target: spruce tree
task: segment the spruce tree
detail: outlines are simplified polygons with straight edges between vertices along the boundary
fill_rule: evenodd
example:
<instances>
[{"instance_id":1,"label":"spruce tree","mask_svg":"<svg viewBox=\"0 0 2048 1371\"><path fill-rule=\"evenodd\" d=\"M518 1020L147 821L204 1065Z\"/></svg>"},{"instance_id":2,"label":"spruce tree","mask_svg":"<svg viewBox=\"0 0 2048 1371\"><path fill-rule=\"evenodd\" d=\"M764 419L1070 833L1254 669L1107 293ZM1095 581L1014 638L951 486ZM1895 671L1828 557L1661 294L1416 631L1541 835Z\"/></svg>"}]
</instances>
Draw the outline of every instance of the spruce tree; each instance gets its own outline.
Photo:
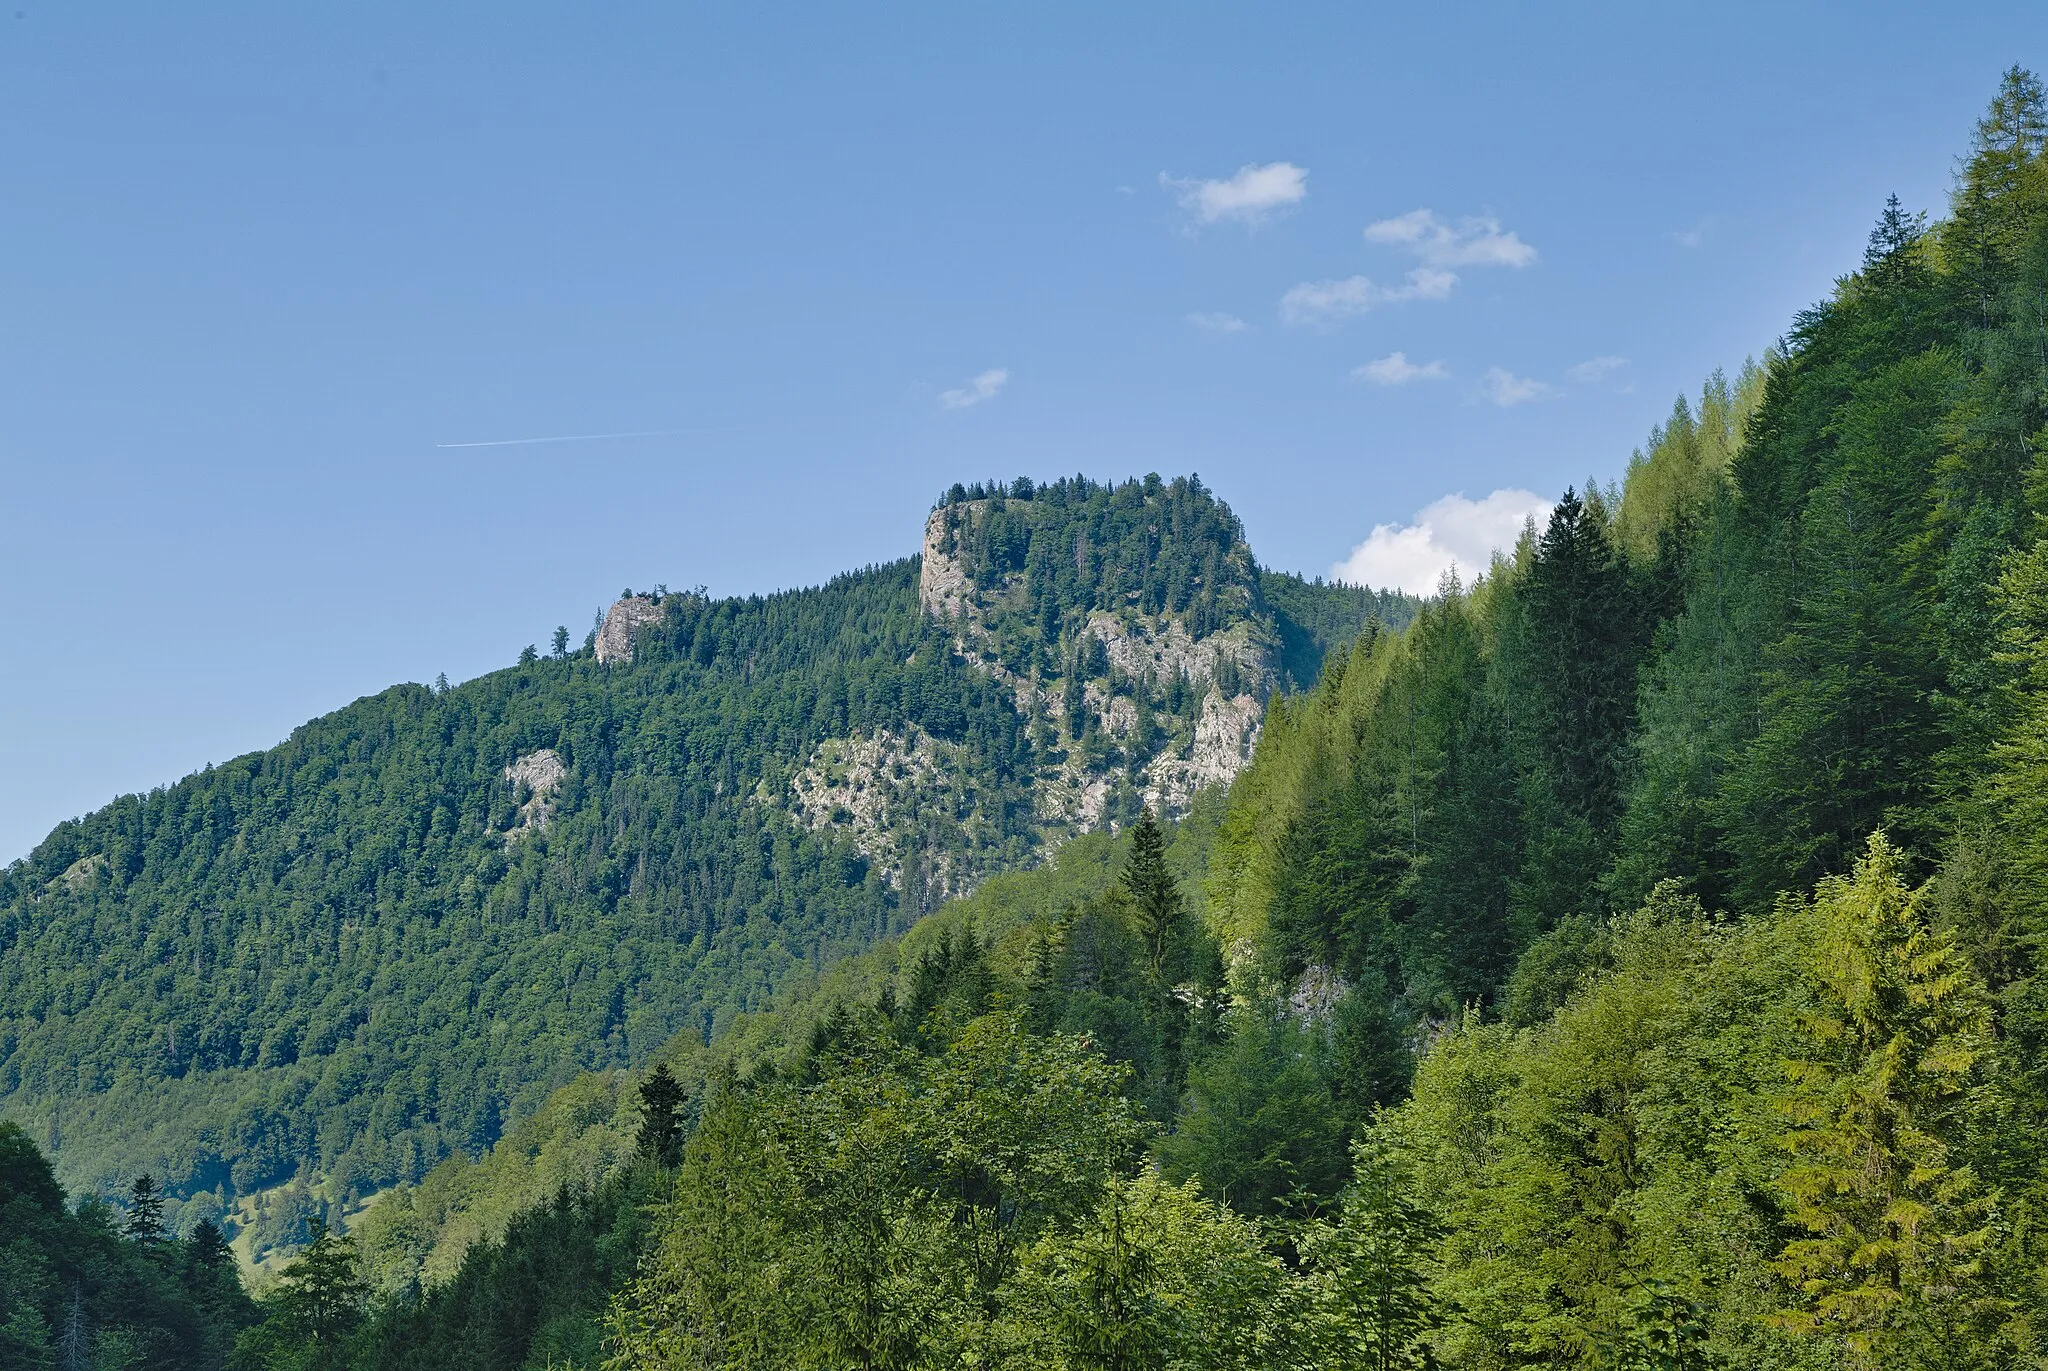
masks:
<instances>
[{"instance_id":1,"label":"spruce tree","mask_svg":"<svg viewBox=\"0 0 2048 1371\"><path fill-rule=\"evenodd\" d=\"M639 1087L642 1117L636 1141L637 1154L664 1166L675 1166L682 1159L682 1128L678 1111L685 1098L685 1092L664 1063L654 1069Z\"/></svg>"},{"instance_id":2,"label":"spruce tree","mask_svg":"<svg viewBox=\"0 0 2048 1371\"><path fill-rule=\"evenodd\" d=\"M1184 908L1178 886L1165 861L1165 838L1148 805L1144 808L1132 829L1130 850L1121 877L1121 886L1131 901L1155 976L1163 975L1176 946Z\"/></svg>"},{"instance_id":3,"label":"spruce tree","mask_svg":"<svg viewBox=\"0 0 2048 1371\"><path fill-rule=\"evenodd\" d=\"M143 1174L136 1179L130 1191L127 1214L123 1227L124 1234L133 1242L149 1247L160 1244L166 1236L162 1218L163 1195L155 1179L150 1174Z\"/></svg>"},{"instance_id":4,"label":"spruce tree","mask_svg":"<svg viewBox=\"0 0 2048 1371\"><path fill-rule=\"evenodd\" d=\"M1776 1267L1799 1290L1800 1301L1775 1319L1791 1331L1838 1336L1859 1369L1901 1365L1936 1327L1964 1327L1990 1310L1979 1267L1992 1232L1977 1177L1952 1151L1960 1104L1990 1037L1989 1003L1950 936L1933 929L1922 899L1903 882L1901 854L1880 834L1873 835L1852 876L1821 881L1810 913L1812 1008L1803 1016L1804 1057L1788 1064L1791 1081L1775 1102L1789 1124L1781 1143L1796 1159L1781 1178L1794 1222L1809 1235L1786 1243Z\"/></svg>"},{"instance_id":5,"label":"spruce tree","mask_svg":"<svg viewBox=\"0 0 2048 1371\"><path fill-rule=\"evenodd\" d=\"M1952 217L1941 233L1945 248L1974 297L1980 325L1990 325L2002 275L2017 260L2048 202L2048 97L2038 77L2016 65L2003 74L1999 91L1976 128L1970 157L1960 169L1953 198Z\"/></svg>"},{"instance_id":6,"label":"spruce tree","mask_svg":"<svg viewBox=\"0 0 2048 1371\"><path fill-rule=\"evenodd\" d=\"M1075 1365L1095 1371L1138 1371L1164 1364L1165 1350L1158 1326L1161 1311L1152 1291L1154 1272L1151 1254L1132 1241L1126 1230L1124 1186L1110 1186L1108 1225L1086 1244L1079 1263L1083 1298L1061 1310L1062 1332Z\"/></svg>"},{"instance_id":7,"label":"spruce tree","mask_svg":"<svg viewBox=\"0 0 2048 1371\"><path fill-rule=\"evenodd\" d=\"M1399 1152L1375 1130L1353 1144L1354 1173L1337 1224L1313 1224L1304 1241L1313 1271L1313 1297L1319 1330L1335 1355L1332 1364L1375 1371L1399 1371L1431 1365L1425 1338L1440 1316L1429 1284L1438 1225L1411 1197L1411 1183Z\"/></svg>"}]
</instances>

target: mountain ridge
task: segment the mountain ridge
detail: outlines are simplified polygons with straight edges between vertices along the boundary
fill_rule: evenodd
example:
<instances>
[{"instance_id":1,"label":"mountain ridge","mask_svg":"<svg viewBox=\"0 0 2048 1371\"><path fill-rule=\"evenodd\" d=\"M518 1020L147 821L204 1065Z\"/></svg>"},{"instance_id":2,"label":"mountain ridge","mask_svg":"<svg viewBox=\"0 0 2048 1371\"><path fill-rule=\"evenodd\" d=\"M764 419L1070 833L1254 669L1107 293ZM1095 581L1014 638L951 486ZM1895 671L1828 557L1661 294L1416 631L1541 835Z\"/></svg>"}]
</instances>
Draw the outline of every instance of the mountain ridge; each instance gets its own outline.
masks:
<instances>
[{"instance_id":1,"label":"mountain ridge","mask_svg":"<svg viewBox=\"0 0 2048 1371\"><path fill-rule=\"evenodd\" d=\"M1076 569L1040 580L1047 633L994 613L986 622L1005 636L962 651L925 609L919 556L768 596L626 595L581 650L539 655L455 687L393 686L298 727L285 741L63 824L0 881L0 1115L27 1125L73 1188L113 1193L144 1168L168 1177L173 1217L232 1221L239 1198L300 1182L319 1202L264 1236L282 1243L394 1181L416 1179L450 1152L476 1153L580 1071L633 1063L691 1024L706 1037L800 970L872 944L991 872L1032 864L1067 835L1121 821L1146 801L1147 768L1169 753L1219 747L1194 692L1215 682L1126 677L1093 632L1125 558L1155 574L1139 593L1181 595L1211 560L1233 561L1234 604L1190 633L1185 603L1155 605L1150 627L1195 645L1258 621L1263 658L1244 698L1254 706L1286 680L1283 633L1321 648L1376 614L1401 619L1409 601L1259 571L1230 512L1195 482L1066 480L1032 488L1040 535L1095 548ZM882 808L830 804L837 756L881 739L924 750L927 774ZM1308 629L1259 599L1261 577L1339 626ZM1131 543L1125 536L1177 508L1187 526ZM1016 681L1060 694L1020 707Z\"/></svg>"}]
</instances>

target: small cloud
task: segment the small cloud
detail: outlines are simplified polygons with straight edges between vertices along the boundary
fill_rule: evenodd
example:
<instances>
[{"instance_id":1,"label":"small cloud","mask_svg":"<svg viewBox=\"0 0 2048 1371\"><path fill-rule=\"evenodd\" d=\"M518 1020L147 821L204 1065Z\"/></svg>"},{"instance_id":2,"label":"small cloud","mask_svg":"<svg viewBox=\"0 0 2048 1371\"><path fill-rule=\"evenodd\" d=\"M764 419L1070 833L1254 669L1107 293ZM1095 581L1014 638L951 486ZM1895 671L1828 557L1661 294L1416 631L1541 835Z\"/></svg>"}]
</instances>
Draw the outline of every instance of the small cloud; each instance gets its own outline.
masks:
<instances>
[{"instance_id":1,"label":"small cloud","mask_svg":"<svg viewBox=\"0 0 2048 1371\"><path fill-rule=\"evenodd\" d=\"M1363 276L1318 282L1304 282L1287 291L1280 303L1281 317L1290 324L1325 323L1367 312L1384 304L1421 300L1439 300L1447 297L1459 280L1454 273L1423 267L1409 271L1402 286L1384 287Z\"/></svg>"},{"instance_id":2,"label":"small cloud","mask_svg":"<svg viewBox=\"0 0 2048 1371\"><path fill-rule=\"evenodd\" d=\"M1476 502L1459 493L1445 496L1419 510L1409 524L1380 524L1330 571L1333 580L1424 595L1435 591L1447 573L1456 573L1467 585L1489 566L1494 550L1512 548L1529 519L1541 521L1548 513L1551 502L1524 489L1501 489Z\"/></svg>"},{"instance_id":3,"label":"small cloud","mask_svg":"<svg viewBox=\"0 0 2048 1371\"><path fill-rule=\"evenodd\" d=\"M943 392L940 397L941 406L950 409L957 409L971 407L993 398L1004 388L1010 376L1006 369L992 368L977 375L964 387Z\"/></svg>"},{"instance_id":4,"label":"small cloud","mask_svg":"<svg viewBox=\"0 0 2048 1371\"><path fill-rule=\"evenodd\" d=\"M1416 253L1425 263L1437 267L1526 267L1536 261L1537 251L1491 217L1465 217L1453 225L1441 220L1426 208L1369 225L1363 232L1367 241L1404 247Z\"/></svg>"},{"instance_id":5,"label":"small cloud","mask_svg":"<svg viewBox=\"0 0 2048 1371\"><path fill-rule=\"evenodd\" d=\"M1687 249L1697 249L1705 243L1714 226L1714 219L1707 218L1687 229L1670 231L1665 236L1679 247Z\"/></svg>"},{"instance_id":6,"label":"small cloud","mask_svg":"<svg viewBox=\"0 0 2048 1371\"><path fill-rule=\"evenodd\" d=\"M1482 378L1482 393L1489 402L1500 407L1512 407L1553 394L1553 387L1538 380L1517 376L1503 368L1493 367Z\"/></svg>"},{"instance_id":7,"label":"small cloud","mask_svg":"<svg viewBox=\"0 0 2048 1371\"><path fill-rule=\"evenodd\" d=\"M1255 224L1297 205L1306 198L1306 170L1287 161L1244 166L1228 179L1179 179L1160 173L1160 185L1176 193L1178 203L1196 222L1205 224L1229 220Z\"/></svg>"},{"instance_id":8,"label":"small cloud","mask_svg":"<svg viewBox=\"0 0 2048 1371\"><path fill-rule=\"evenodd\" d=\"M1185 316L1186 322L1195 327L1206 331L1225 334L1243 331L1248 325L1240 318L1226 312L1193 312Z\"/></svg>"},{"instance_id":9,"label":"small cloud","mask_svg":"<svg viewBox=\"0 0 2048 1371\"><path fill-rule=\"evenodd\" d=\"M1395 351L1387 356L1364 364L1354 369L1352 376L1383 386L1400 386L1419 380L1445 379L1449 374L1443 361L1433 361L1422 364L1411 363L1402 351Z\"/></svg>"},{"instance_id":10,"label":"small cloud","mask_svg":"<svg viewBox=\"0 0 2048 1371\"><path fill-rule=\"evenodd\" d=\"M1572 366L1566 373L1569 379L1579 384L1598 384L1628 365L1628 359L1617 356L1599 356Z\"/></svg>"}]
</instances>

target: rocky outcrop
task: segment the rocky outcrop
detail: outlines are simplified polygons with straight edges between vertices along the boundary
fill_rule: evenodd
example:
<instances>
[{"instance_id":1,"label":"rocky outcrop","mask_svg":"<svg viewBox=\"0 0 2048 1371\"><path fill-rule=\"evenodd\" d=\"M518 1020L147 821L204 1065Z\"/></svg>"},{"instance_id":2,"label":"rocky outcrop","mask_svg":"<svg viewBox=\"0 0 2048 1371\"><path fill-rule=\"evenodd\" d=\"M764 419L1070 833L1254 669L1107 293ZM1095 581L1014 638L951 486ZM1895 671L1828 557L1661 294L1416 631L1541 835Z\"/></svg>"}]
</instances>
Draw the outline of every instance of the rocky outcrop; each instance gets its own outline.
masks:
<instances>
[{"instance_id":1,"label":"rocky outcrop","mask_svg":"<svg viewBox=\"0 0 2048 1371\"><path fill-rule=\"evenodd\" d=\"M1170 751L1157 757L1144 769L1146 801L1158 812L1172 815L1184 811L1196 793L1210 786L1229 783L1250 762L1263 722L1264 710L1256 696L1246 693L1226 698L1219 690L1212 690L1203 698L1192 745L1185 756Z\"/></svg>"},{"instance_id":2,"label":"rocky outcrop","mask_svg":"<svg viewBox=\"0 0 2048 1371\"><path fill-rule=\"evenodd\" d=\"M1296 1017L1311 1023L1329 1020L1349 988L1348 982L1331 967L1317 963L1304 968L1288 998L1288 1005Z\"/></svg>"},{"instance_id":3,"label":"rocky outcrop","mask_svg":"<svg viewBox=\"0 0 2048 1371\"><path fill-rule=\"evenodd\" d=\"M1148 804L1164 816L1182 813L1200 789L1230 782L1249 761L1263 721L1263 701L1279 685L1277 636L1269 621L1253 614L1197 639L1180 613L1144 613L1135 606L1091 610L1081 633L1100 642L1111 674L1087 681L1080 694L1089 715L1120 748L1130 749L1139 719L1131 688L1150 693L1155 706L1176 677L1188 686L1194 717L1167 724L1153 754L1133 759L1135 780ZM1078 736L1087 720L1067 719L1060 679L1037 670L1027 678L1004 661L994 621L1024 605L1026 575L1018 570L979 579L958 551L960 534L980 527L997 509L1023 515L1030 502L992 499L946 505L929 516L924 533L918 597L924 613L950 627L954 649L970 664L987 671L1013 694L1020 715L1050 719L1063 739ZM1099 827L1119 780L1086 768L1074 748L1063 763L1044 768L1033 779L1035 817L1054 834Z\"/></svg>"},{"instance_id":4,"label":"rocky outcrop","mask_svg":"<svg viewBox=\"0 0 2048 1371\"><path fill-rule=\"evenodd\" d=\"M643 627L659 623L664 616L660 601L649 596L631 595L616 601L607 612L596 637L595 658L600 665L630 664L633 658L634 635Z\"/></svg>"},{"instance_id":5,"label":"rocky outcrop","mask_svg":"<svg viewBox=\"0 0 2048 1371\"><path fill-rule=\"evenodd\" d=\"M74 894L90 886L109 865L106 854L94 853L77 859L47 885L46 890L53 893L60 888Z\"/></svg>"},{"instance_id":6,"label":"rocky outcrop","mask_svg":"<svg viewBox=\"0 0 2048 1371\"><path fill-rule=\"evenodd\" d=\"M935 824L957 832L959 816L967 816L970 827L979 824L980 797L964 782L971 769L961 764L962 745L936 740L913 725L902 734L890 730L823 741L790 782L790 808L797 820L813 831L836 829L873 863L884 881L902 891L908 866L916 865L917 895L926 905L965 891L967 873L957 867L947 844L928 854Z\"/></svg>"},{"instance_id":7,"label":"rocky outcrop","mask_svg":"<svg viewBox=\"0 0 2048 1371\"><path fill-rule=\"evenodd\" d=\"M528 832L544 829L553 813L553 799L566 775L566 766L554 749L541 749L535 752L521 755L502 771L502 776L511 787L517 808L515 820L503 836L507 843Z\"/></svg>"},{"instance_id":8,"label":"rocky outcrop","mask_svg":"<svg viewBox=\"0 0 2048 1371\"><path fill-rule=\"evenodd\" d=\"M1260 624L1248 620L1198 640L1192 638L1183 620L1175 615L1147 615L1096 611L1090 615L1087 632L1102 642L1110 664L1127 677L1165 682L1177 674L1196 684L1216 679L1219 666L1227 660L1235 667L1241 690L1263 697L1276 682L1274 646Z\"/></svg>"},{"instance_id":9,"label":"rocky outcrop","mask_svg":"<svg viewBox=\"0 0 2048 1371\"><path fill-rule=\"evenodd\" d=\"M920 570L920 602L926 613L941 619L958 619L964 616L973 601L973 588L965 567L949 551L948 509L943 508L934 511L928 519L925 531Z\"/></svg>"}]
</instances>

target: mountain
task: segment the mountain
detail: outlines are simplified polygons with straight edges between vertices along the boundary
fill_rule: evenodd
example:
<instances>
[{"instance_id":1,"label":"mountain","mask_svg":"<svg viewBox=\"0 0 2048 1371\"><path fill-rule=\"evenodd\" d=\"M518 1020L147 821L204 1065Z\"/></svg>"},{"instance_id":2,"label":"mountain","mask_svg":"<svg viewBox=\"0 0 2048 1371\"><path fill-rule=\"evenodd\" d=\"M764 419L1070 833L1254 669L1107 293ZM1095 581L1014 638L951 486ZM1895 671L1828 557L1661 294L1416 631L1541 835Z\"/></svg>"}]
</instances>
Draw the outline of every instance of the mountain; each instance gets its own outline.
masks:
<instances>
[{"instance_id":1,"label":"mountain","mask_svg":"<svg viewBox=\"0 0 2048 1371\"><path fill-rule=\"evenodd\" d=\"M715 1035L687 1033L654 1052L655 1069L581 1078L472 1161L383 1196L354 1229L346 1333L308 1335L283 1299L266 1302L262 1364L408 1368L776 1366L1623 1367L1995 1371L2048 1356L2048 668L2048 96L2014 67L1960 163L1948 217L1932 226L1887 205L1861 262L1756 365L1681 402L1630 461L1619 491L1573 492L1487 576L1328 656L1316 687L1271 704L1250 766L1164 831L1144 821L1070 840L1050 863L995 877ZM1117 735L1118 699L1022 659L1015 636L1033 619L1037 515L984 492L948 502L928 534L932 618L960 658L994 655L1067 755L1033 751L1051 806L1089 792L1070 757ZM1062 652L1111 657L1095 614L1126 609L1128 679L1173 635L1145 625L1151 582L1059 609ZM1157 787L1175 769L1146 764L1123 783ZM1242 576L1215 603L1259 603Z\"/></svg>"},{"instance_id":2,"label":"mountain","mask_svg":"<svg viewBox=\"0 0 2048 1371\"><path fill-rule=\"evenodd\" d=\"M643 1068L577 1077L471 1161L458 1153L315 1243L253 1311L227 1301L202 1320L160 1279L148 1305L72 1296L113 1332L206 1351L232 1330L240 1366L394 1371L563 1367L1375 1367L2001 1371L2048 1357L2048 608L2048 93L2015 66L1978 127L1941 223L1884 207L1862 261L1756 365L1679 403L1610 491L1573 491L1476 585L1448 587L1399 628L1366 623L1307 691L1277 695L1226 794L1197 789L1178 819L1102 823L1147 793L1166 806L1245 697L1292 676L1287 647L1326 640L1284 604L1324 593L1260 576L1210 499L1187 485L959 490L940 505L900 596L917 641L875 667L973 684L888 717L810 700L811 732L783 757L790 789L715 787L891 891L972 890L828 966L816 954L748 1012L650 1047ZM0 1227L0 1336L42 1365L67 1305L50 1263L84 1251L141 1271L178 1255L139 1188L122 1239L90 1204L71 1222L31 1134L0 1125L0 1218L29 1215L28 1237ZM547 745L569 778L591 744L559 733L485 757L528 778L493 810L495 841L541 851L593 804L532 759ZM614 686L693 658L708 605L659 596L624 608L597 661L555 664ZM966 736L1010 769L927 808L905 787ZM136 859L110 846L69 886L77 852L52 852L33 888L83 901ZM1073 833L1049 859L978 879L988 834ZM1199 662L1209 687L1192 703L1171 686ZM987 806L997 784L1017 807L1006 830ZM1175 751L1142 748L1147 716Z\"/></svg>"},{"instance_id":3,"label":"mountain","mask_svg":"<svg viewBox=\"0 0 2048 1371\"><path fill-rule=\"evenodd\" d=\"M811 589L730 599L663 591L622 596L588 640L454 687L397 686L300 727L285 742L65 824L0 876L0 1110L49 1150L68 1185L114 1195L143 1169L164 1179L175 1223L220 1218L265 1246L292 1241L392 1183L417 1179L449 1153L478 1153L579 1072L641 1063L678 1032L708 1038L789 983L893 933L993 872L1034 865L1071 836L1133 817L1148 800L1169 815L1246 764L1271 694L1312 680L1323 652L1378 619L1405 622L1410 601L1260 570L1232 513L1195 480L1082 480L953 489L930 516L922 553Z\"/></svg>"}]
</instances>

